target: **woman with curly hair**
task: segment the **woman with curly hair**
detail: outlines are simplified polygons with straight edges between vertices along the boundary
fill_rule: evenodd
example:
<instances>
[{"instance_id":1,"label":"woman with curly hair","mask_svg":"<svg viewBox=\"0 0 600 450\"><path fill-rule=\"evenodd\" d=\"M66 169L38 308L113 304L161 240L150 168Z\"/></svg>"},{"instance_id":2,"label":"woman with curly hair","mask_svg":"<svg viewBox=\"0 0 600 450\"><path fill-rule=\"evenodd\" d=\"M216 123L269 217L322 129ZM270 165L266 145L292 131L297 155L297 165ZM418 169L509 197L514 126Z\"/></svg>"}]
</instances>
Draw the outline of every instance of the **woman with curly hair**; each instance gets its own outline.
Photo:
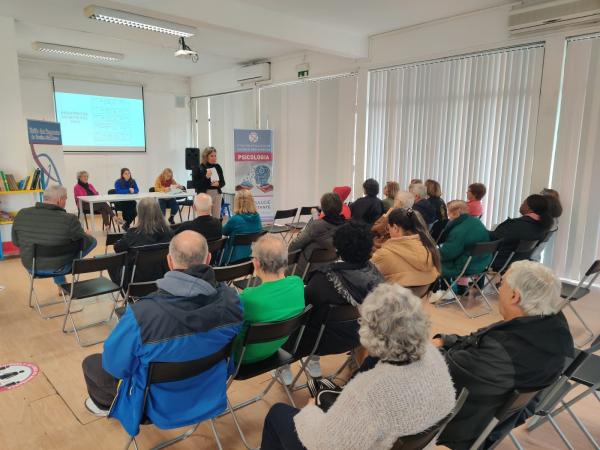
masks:
<instances>
[{"instance_id":1,"label":"woman with curly hair","mask_svg":"<svg viewBox=\"0 0 600 450\"><path fill-rule=\"evenodd\" d=\"M429 322L421 306L421 301L407 289L395 284L382 284L366 297L361 307L360 341L371 356L379 360L371 370L360 373L347 384L333 405L325 412L310 401L301 411L283 403L274 404L266 417L260 449L265 450L327 449L337 450L390 449L400 437L419 433L435 425L450 413L455 403L455 393L450 375L443 356L429 341Z\"/></svg>"}]
</instances>

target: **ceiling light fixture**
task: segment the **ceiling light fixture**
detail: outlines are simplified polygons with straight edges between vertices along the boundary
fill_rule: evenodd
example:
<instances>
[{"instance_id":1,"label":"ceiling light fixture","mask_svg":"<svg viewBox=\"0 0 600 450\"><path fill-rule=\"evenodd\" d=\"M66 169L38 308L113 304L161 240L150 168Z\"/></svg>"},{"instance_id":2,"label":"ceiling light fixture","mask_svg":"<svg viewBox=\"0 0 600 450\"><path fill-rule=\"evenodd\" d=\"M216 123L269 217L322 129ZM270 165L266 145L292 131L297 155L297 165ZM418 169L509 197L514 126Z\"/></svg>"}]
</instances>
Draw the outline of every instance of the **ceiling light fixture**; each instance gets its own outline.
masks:
<instances>
[{"instance_id":1,"label":"ceiling light fixture","mask_svg":"<svg viewBox=\"0 0 600 450\"><path fill-rule=\"evenodd\" d=\"M136 14L114 9L91 5L83 9L86 17L97 20L151 31L182 37L189 37L194 36L196 30L192 27L146 16Z\"/></svg>"},{"instance_id":2,"label":"ceiling light fixture","mask_svg":"<svg viewBox=\"0 0 600 450\"><path fill-rule=\"evenodd\" d=\"M124 59L124 55L119 53L115 53L77 47L41 42L33 42L32 47L35 50L45 53L54 53L75 56L79 56L106 61L119 61Z\"/></svg>"}]
</instances>

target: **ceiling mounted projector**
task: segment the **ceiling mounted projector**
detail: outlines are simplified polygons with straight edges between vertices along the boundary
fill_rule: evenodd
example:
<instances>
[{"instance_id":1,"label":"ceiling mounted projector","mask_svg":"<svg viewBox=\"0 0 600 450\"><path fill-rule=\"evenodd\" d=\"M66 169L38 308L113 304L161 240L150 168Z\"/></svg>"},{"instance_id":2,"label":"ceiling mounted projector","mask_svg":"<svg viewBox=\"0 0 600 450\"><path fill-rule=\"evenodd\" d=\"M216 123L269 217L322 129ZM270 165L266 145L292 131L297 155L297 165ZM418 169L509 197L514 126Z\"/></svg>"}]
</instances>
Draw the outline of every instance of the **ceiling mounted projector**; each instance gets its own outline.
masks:
<instances>
[{"instance_id":1,"label":"ceiling mounted projector","mask_svg":"<svg viewBox=\"0 0 600 450\"><path fill-rule=\"evenodd\" d=\"M187 58L191 59L194 63L198 62L199 57L197 52L193 51L185 42L184 38L180 36L179 41L179 47L177 51L176 50L173 56L183 58Z\"/></svg>"},{"instance_id":2,"label":"ceiling mounted projector","mask_svg":"<svg viewBox=\"0 0 600 450\"><path fill-rule=\"evenodd\" d=\"M196 29L192 27L164 20L114 9L102 7L94 5L90 5L83 10L86 17L97 20L131 27L145 30L159 32L165 34L183 37L190 37L195 34Z\"/></svg>"}]
</instances>

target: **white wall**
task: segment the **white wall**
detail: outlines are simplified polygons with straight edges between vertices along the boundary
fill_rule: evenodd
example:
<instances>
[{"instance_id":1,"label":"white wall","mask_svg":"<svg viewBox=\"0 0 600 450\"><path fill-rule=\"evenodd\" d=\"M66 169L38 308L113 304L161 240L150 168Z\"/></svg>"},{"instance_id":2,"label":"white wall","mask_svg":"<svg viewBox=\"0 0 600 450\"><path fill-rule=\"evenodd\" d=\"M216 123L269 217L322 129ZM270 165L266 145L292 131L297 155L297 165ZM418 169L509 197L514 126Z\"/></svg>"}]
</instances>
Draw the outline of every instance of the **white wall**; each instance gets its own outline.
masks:
<instances>
[{"instance_id":1,"label":"white wall","mask_svg":"<svg viewBox=\"0 0 600 450\"><path fill-rule=\"evenodd\" d=\"M123 154L107 153L73 154L65 153L65 173L63 180L69 191L70 200L67 209L72 210L76 209L72 197L72 186L76 183L75 175L78 170L87 170L90 174L90 180L100 193L104 193L113 186L114 182L119 176L121 167L129 167L141 190L146 190L153 185L155 178L164 167L172 167L176 179L184 185L189 173L185 168L184 152L191 142L191 132L189 102L189 79L185 77L166 76L117 70L79 64L70 64L38 60L20 59L19 64L20 79L24 118L55 120L52 81L50 74L59 74L77 77L102 79L116 82L141 83L144 88L147 153L129 153ZM176 96L185 96L185 106L181 108L175 107Z\"/></svg>"}]
</instances>

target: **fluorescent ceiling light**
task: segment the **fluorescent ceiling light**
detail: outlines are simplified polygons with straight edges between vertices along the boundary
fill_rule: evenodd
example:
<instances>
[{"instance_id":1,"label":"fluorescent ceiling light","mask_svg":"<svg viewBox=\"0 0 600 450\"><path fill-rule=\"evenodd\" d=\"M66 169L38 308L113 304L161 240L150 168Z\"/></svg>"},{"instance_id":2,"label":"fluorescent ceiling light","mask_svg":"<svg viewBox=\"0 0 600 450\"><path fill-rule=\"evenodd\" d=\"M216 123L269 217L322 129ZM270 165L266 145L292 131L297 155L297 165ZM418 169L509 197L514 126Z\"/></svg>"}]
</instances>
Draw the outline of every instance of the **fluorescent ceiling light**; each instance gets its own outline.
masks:
<instances>
[{"instance_id":1,"label":"fluorescent ceiling light","mask_svg":"<svg viewBox=\"0 0 600 450\"><path fill-rule=\"evenodd\" d=\"M115 53L83 48L63 45L40 42L33 42L32 47L35 50L46 53L54 53L75 56L81 56L99 60L110 61L119 61L123 59L124 55L119 53Z\"/></svg>"},{"instance_id":2,"label":"fluorescent ceiling light","mask_svg":"<svg viewBox=\"0 0 600 450\"><path fill-rule=\"evenodd\" d=\"M146 16L136 14L114 9L90 5L84 9L84 13L88 18L111 23L167 34L182 37L189 37L194 36L196 30L192 27Z\"/></svg>"}]
</instances>

